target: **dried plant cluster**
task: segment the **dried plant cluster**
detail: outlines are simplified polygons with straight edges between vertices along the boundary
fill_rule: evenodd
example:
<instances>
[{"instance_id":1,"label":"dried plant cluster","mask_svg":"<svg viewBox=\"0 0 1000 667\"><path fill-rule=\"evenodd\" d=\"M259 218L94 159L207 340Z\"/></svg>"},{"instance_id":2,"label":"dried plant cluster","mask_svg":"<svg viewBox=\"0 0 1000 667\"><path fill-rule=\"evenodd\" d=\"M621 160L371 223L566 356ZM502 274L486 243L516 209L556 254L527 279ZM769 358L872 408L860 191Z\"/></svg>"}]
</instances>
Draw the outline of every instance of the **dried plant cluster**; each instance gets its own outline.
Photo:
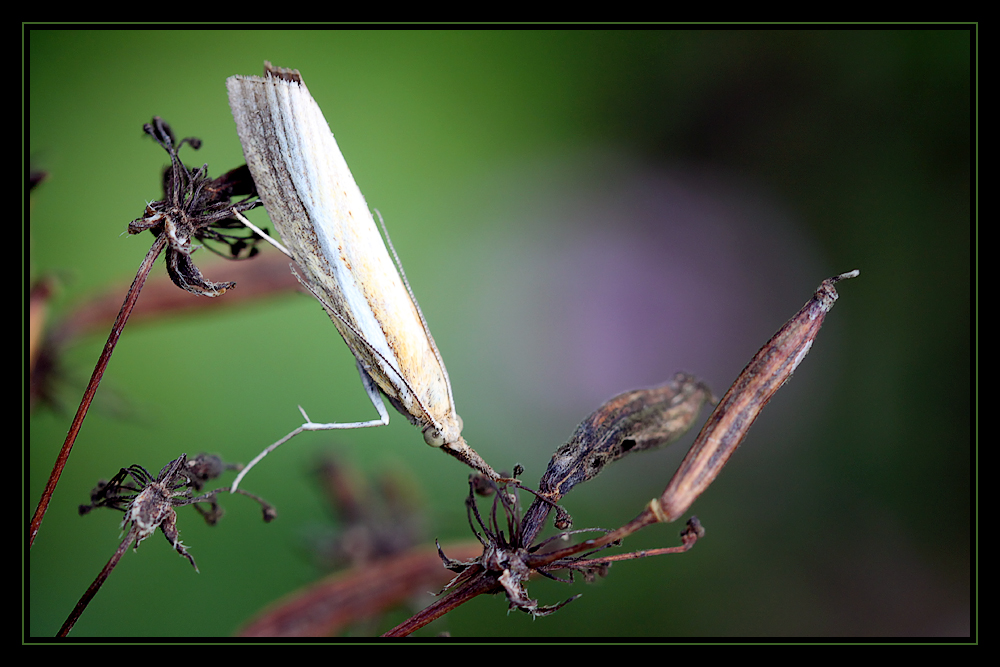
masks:
<instances>
[{"instance_id":1,"label":"dried plant cluster","mask_svg":"<svg viewBox=\"0 0 1000 667\"><path fill-rule=\"evenodd\" d=\"M518 497L519 483L498 484L482 476L473 477L466 502L471 528L483 547L483 555L470 561L455 561L440 553L446 567L458 574L450 586L452 599L461 599L469 592L505 592L511 607L538 616L550 614L577 596L555 606L541 606L527 595L525 584L534 573L569 584L575 571L589 580L605 574L612 561L688 550L704 532L695 517L682 534L683 547L596 558L591 555L610 546L618 546L624 537L651 522L643 517L616 531L604 530L602 536L567 547L552 549L553 545L567 542L572 536L597 530L570 530L572 517L559 501L576 486L597 476L606 466L630 454L669 444L685 433L695 421L703 404L714 399L707 387L693 376L678 373L671 381L655 388L630 391L613 398L582 422L568 442L557 449L539 483L532 503L522 515ZM551 513L555 513L554 524L562 533L537 541ZM494 500L485 520L481 514L475 498L490 495ZM553 573L567 570L570 579L561 579ZM515 478L523 471L516 469Z\"/></svg>"},{"instance_id":2,"label":"dried plant cluster","mask_svg":"<svg viewBox=\"0 0 1000 667\"><path fill-rule=\"evenodd\" d=\"M156 258L166 249L168 273L177 286L195 294L215 297L234 287L235 283L213 283L205 279L189 257L199 247L192 244L190 239L219 241L230 248L229 256L236 259L255 255L258 236L252 230L247 234L233 234L226 230L240 229L243 225L232 216L257 206L256 188L245 166L235 169L216 179L209 179L206 165L192 171L181 162L176 153L186 143L196 150L202 144L198 138L186 138L177 143L169 125L158 116L142 127L169 154L170 162L163 175L164 199L150 203L143 216L129 224L128 229L133 235L149 229L157 237L143 260L129 289L78 408L29 527L29 547L33 544L51 498L115 347ZM248 195L242 200L232 204L232 196Z\"/></svg>"},{"instance_id":3,"label":"dried plant cluster","mask_svg":"<svg viewBox=\"0 0 1000 667\"><path fill-rule=\"evenodd\" d=\"M262 239L235 218L234 213L247 211L259 205L255 185L245 164L215 179L209 179L207 164L194 171L185 166L178 157L178 151L185 143L198 150L202 141L191 136L177 142L169 125L158 116L142 127L168 154L172 163L164 171L163 179L164 199L148 204L143 216L128 224L128 233L137 234L150 230L155 237L167 239L166 262L168 273L178 287L194 294L212 297L219 296L235 286L235 282L213 282L206 280L190 257L198 247L192 244L192 240L221 242L229 248L228 256L235 259L253 257L258 253L257 244ZM234 204L230 199L243 195L248 197ZM226 255L207 245L214 253Z\"/></svg>"},{"instance_id":4,"label":"dried plant cluster","mask_svg":"<svg viewBox=\"0 0 1000 667\"><path fill-rule=\"evenodd\" d=\"M823 281L810 300L758 351L717 405L662 494L652 499L632 522L569 547L544 550L555 538L533 544L550 512L555 509L555 527L566 530L573 522L567 511L555 504L577 485L593 478L607 465L631 453L663 445L676 439L692 425L704 403L713 400L707 387L691 375L679 374L659 388L631 391L615 397L582 422L570 440L556 451L541 479L535 499L519 522L516 496L505 487L489 486L498 493L489 517L484 523L471 493L467 502L475 522L473 529L484 548L483 556L466 562L452 561L442 554L446 567L458 572L451 593L387 634L391 636L406 635L475 595L503 591L512 607L537 615L551 613L561 606L541 607L527 596L524 584L534 572L554 579L553 570L579 572L590 578L604 573L612 561L687 551L705 532L694 516L682 533L682 546L597 558L590 556L650 524L677 521L713 481L742 442L758 414L808 354L825 317L838 298L835 283L859 275L855 270ZM503 523L498 517L498 507L502 509Z\"/></svg>"},{"instance_id":5,"label":"dried plant cluster","mask_svg":"<svg viewBox=\"0 0 1000 667\"><path fill-rule=\"evenodd\" d=\"M90 495L90 504L79 506L79 513L84 516L96 508L111 508L125 513L121 528L129 527L124 538L114 554L82 597L61 628L57 636L66 636L113 570L130 544L136 550L140 543L159 529L174 549L188 560L197 572L197 565L180 540L175 508L192 505L209 525L215 525L224 513L217 501L218 493L230 493L230 487L223 487L195 496L196 492L201 491L206 483L226 471L239 469L239 465L225 464L218 456L202 454L190 460L183 454L162 468L155 479L143 466L134 464L122 469L108 481L100 480ZM271 522L277 515L273 506L253 494L240 490L241 494L251 498L261 505L264 522Z\"/></svg>"},{"instance_id":6,"label":"dried plant cluster","mask_svg":"<svg viewBox=\"0 0 1000 667\"><path fill-rule=\"evenodd\" d=\"M133 465L122 469L108 481L100 481L91 494L91 504L79 506L81 516L100 506L125 512L122 527L130 526L125 541L132 543L134 549L159 528L174 549L189 560L197 572L197 564L180 541L175 508L192 505L209 525L215 525L224 513L217 501L218 493L230 493L230 487L223 487L195 496L194 492L200 491L206 482L217 477L225 470L237 470L239 465L224 464L218 456L202 454L190 460L183 454L162 468L155 479L143 466ZM242 490L237 491L261 504L265 523L277 517L275 509L263 499Z\"/></svg>"}]
</instances>

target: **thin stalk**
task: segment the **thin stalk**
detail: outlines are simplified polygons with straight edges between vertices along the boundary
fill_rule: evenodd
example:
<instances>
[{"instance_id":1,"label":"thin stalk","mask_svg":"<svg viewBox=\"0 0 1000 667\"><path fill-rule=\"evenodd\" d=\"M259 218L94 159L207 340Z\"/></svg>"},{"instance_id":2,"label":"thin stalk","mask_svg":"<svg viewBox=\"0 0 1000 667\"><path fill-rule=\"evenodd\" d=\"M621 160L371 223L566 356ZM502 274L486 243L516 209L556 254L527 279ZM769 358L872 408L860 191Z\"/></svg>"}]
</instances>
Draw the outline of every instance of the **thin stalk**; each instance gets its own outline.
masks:
<instances>
[{"instance_id":1,"label":"thin stalk","mask_svg":"<svg viewBox=\"0 0 1000 667\"><path fill-rule=\"evenodd\" d=\"M136 276L125 298L85 392L62 447L58 455L47 483L30 524L29 535L29 548L32 546L54 491L93 399L114 349L155 260L167 245L167 233L161 233L152 246L138 269Z\"/></svg>"},{"instance_id":2,"label":"thin stalk","mask_svg":"<svg viewBox=\"0 0 1000 667\"><path fill-rule=\"evenodd\" d=\"M382 635L384 637L405 637L475 597L479 595L492 592L501 589L494 574L482 569L463 585L459 586L399 625Z\"/></svg>"},{"instance_id":3,"label":"thin stalk","mask_svg":"<svg viewBox=\"0 0 1000 667\"><path fill-rule=\"evenodd\" d=\"M81 598L59 631L56 637L66 637L90 602L95 596L123 555L131 542L135 539L134 529L130 529L114 554Z\"/></svg>"},{"instance_id":4,"label":"thin stalk","mask_svg":"<svg viewBox=\"0 0 1000 667\"><path fill-rule=\"evenodd\" d=\"M531 554L524 559L529 568L535 569L548 565L558 560L583 552L601 548L623 539L649 525L660 522L655 513L648 507L634 519L620 528L609 532L598 538L583 541L577 544L554 551L541 554Z\"/></svg>"}]
</instances>

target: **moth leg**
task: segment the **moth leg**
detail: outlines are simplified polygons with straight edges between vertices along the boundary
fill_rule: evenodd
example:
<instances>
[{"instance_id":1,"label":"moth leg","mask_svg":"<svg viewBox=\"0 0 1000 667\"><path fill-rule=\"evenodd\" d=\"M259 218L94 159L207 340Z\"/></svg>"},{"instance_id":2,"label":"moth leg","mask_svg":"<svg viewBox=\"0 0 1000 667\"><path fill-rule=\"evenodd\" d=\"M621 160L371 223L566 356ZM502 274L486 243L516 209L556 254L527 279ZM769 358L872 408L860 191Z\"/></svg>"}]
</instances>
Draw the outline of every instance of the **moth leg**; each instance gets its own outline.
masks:
<instances>
[{"instance_id":1,"label":"moth leg","mask_svg":"<svg viewBox=\"0 0 1000 667\"><path fill-rule=\"evenodd\" d=\"M360 361L356 359L356 365L366 392L373 405L379 414L381 419L364 422L348 423L349 424L338 423L323 424L319 423L313 423L303 409L299 406L300 411L306 419L306 423L300 428L310 431L359 428L387 425L389 421L389 415L384 403L380 390L375 382L363 367Z\"/></svg>"},{"instance_id":2,"label":"moth leg","mask_svg":"<svg viewBox=\"0 0 1000 667\"><path fill-rule=\"evenodd\" d=\"M300 405L299 409L306 421L306 422L264 450L246 465L239 473L230 489L231 492L235 492L245 475L263 458L278 447L302 432L341 429L353 429L382 426L389 424L389 416L377 385L360 363L356 360L357 367L364 387L373 405L379 414L379 419L361 422L345 423L313 423Z\"/></svg>"}]
</instances>

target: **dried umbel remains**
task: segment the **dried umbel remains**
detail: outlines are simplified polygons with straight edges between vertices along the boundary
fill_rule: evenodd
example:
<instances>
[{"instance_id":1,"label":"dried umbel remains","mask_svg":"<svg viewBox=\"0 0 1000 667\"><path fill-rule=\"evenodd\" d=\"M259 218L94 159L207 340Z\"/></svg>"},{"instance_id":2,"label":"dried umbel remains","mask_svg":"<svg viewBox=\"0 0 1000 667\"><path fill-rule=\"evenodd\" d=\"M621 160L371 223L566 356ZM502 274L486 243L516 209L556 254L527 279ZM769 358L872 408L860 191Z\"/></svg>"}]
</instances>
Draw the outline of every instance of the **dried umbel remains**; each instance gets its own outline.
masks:
<instances>
[{"instance_id":1,"label":"dried umbel remains","mask_svg":"<svg viewBox=\"0 0 1000 667\"><path fill-rule=\"evenodd\" d=\"M201 490L206 482L218 476L224 471L238 469L238 465L224 464L218 456L202 454L190 460L183 454L162 468L155 479L143 466L133 465L122 469L109 481L101 481L91 493L91 503L79 506L81 516L100 506L124 512L123 529L131 523L123 541L65 621L57 636L64 637L68 634L122 557L130 544L136 550L139 544L159 528L173 548L188 560L197 571L197 565L180 540L177 525L176 507L192 505L210 525L214 525L224 513L216 501L217 494L230 492L229 486L196 496L193 492ZM274 508L261 498L241 490L238 492L260 503L266 523L277 517Z\"/></svg>"},{"instance_id":2,"label":"dried umbel remains","mask_svg":"<svg viewBox=\"0 0 1000 667\"><path fill-rule=\"evenodd\" d=\"M143 127L170 156L171 164L163 173L164 199L148 204L144 215L128 224L129 234L137 234L149 229L156 238L144 258L128 291L71 425L30 524L29 545L33 543L68 458L118 340L129 318L156 258L165 250L168 274L176 285L193 294L215 297L234 287L234 282L215 283L206 280L190 258L198 246L192 244L192 239L224 243L229 249L229 257L238 258L255 255L257 242L262 238L233 217L258 205L255 185L246 166L235 169L216 179L209 179L206 165L192 172L178 159L178 149L186 143L196 149L202 144L198 138L186 138L177 143L169 125L158 116ZM232 204L231 198L247 194L245 199Z\"/></svg>"},{"instance_id":3,"label":"dried umbel remains","mask_svg":"<svg viewBox=\"0 0 1000 667\"><path fill-rule=\"evenodd\" d=\"M255 185L245 164L215 179L208 178L207 165L192 171L181 162L177 153L185 143L197 150L202 142L193 136L176 141L169 125L159 117L154 117L152 123L145 124L143 128L170 155L171 163L164 172L164 199L147 204L145 214L128 225L129 234L137 234L150 229L155 236L166 236L166 261L168 273L175 284L188 292L211 297L221 295L236 285L232 282L217 283L206 280L190 257L199 246L193 245L191 239L220 242L228 247L231 258L250 257L257 253L256 244L262 239L233 217L233 211L247 211L259 205ZM232 204L231 198L246 194L246 199Z\"/></svg>"},{"instance_id":4,"label":"dried umbel remains","mask_svg":"<svg viewBox=\"0 0 1000 667\"><path fill-rule=\"evenodd\" d=\"M193 492L201 490L206 482L220 475L224 470L238 467L224 464L217 456L202 454L190 460L183 454L162 468L155 479L143 466L133 465L122 469L108 482L101 481L92 492L90 505L79 506L80 515L86 514L97 507L108 507L125 513L122 523L123 528L131 524L127 540L135 548L159 528L175 550L188 559L197 571L197 565L179 539L175 507L193 505L209 525L214 525L224 513L216 500L217 493L230 491L227 487L196 496ZM240 491L258 502L262 506L264 520L269 522L276 517L275 508L255 495Z\"/></svg>"},{"instance_id":5,"label":"dried umbel remains","mask_svg":"<svg viewBox=\"0 0 1000 667\"><path fill-rule=\"evenodd\" d=\"M466 561L454 560L438 549L445 567L456 573L445 597L387 634L402 637L478 594L504 592L511 607L538 617L551 614L579 595L554 605L541 605L527 594L526 583L534 573L560 581L572 581L575 572L588 580L605 574L611 561L688 550L703 533L695 518L682 534L682 546L607 557L593 557L594 553L614 544L637 527L616 537L622 531L599 531L605 534L596 540L587 540L570 547L548 551L553 546L573 536L595 530L566 531L573 522L568 512L556 503L573 487L596 476L607 465L635 451L642 451L674 441L690 428L704 403L711 400L711 393L696 377L678 373L669 382L654 388L630 391L611 399L581 423L571 439L555 452L536 492L513 480L494 481L483 475L470 478L470 490L466 503L471 528L483 547L482 556ZM556 514L555 524L562 532L552 538L536 541L553 509ZM530 507L522 513L518 497L520 489L536 496ZM492 506L486 514L479 512L477 497L491 497ZM513 477L517 478L522 471L516 467ZM557 573L568 573L568 578L561 578Z\"/></svg>"}]
</instances>

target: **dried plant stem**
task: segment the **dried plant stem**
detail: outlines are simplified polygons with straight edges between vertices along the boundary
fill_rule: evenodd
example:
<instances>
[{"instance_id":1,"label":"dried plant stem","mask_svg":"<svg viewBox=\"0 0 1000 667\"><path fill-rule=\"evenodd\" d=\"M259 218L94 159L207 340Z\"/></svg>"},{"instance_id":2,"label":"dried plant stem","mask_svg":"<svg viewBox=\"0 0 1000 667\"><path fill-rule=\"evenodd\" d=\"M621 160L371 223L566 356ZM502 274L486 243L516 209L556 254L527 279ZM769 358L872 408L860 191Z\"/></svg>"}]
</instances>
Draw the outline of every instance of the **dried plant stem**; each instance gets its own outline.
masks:
<instances>
[{"instance_id":1,"label":"dried plant stem","mask_svg":"<svg viewBox=\"0 0 1000 667\"><path fill-rule=\"evenodd\" d=\"M141 264L125 298L91 378L55 463L43 493L30 524L29 535L29 549L33 543L56 486L67 461L80 429L95 395L110 358L155 260L167 245L167 235L164 233L159 235Z\"/></svg>"},{"instance_id":2,"label":"dried plant stem","mask_svg":"<svg viewBox=\"0 0 1000 667\"><path fill-rule=\"evenodd\" d=\"M135 538L134 529L130 529L116 551L94 581L81 598L60 629L56 637L66 637L90 602L94 597L126 551L129 545Z\"/></svg>"},{"instance_id":3,"label":"dried plant stem","mask_svg":"<svg viewBox=\"0 0 1000 667\"><path fill-rule=\"evenodd\" d=\"M467 579L464 584L455 588L427 607L394 628L385 633L382 637L405 637L475 597L479 595L504 590L498 582L495 574L481 568Z\"/></svg>"},{"instance_id":4,"label":"dried plant stem","mask_svg":"<svg viewBox=\"0 0 1000 667\"><path fill-rule=\"evenodd\" d=\"M433 547L422 546L364 563L349 570L335 573L289 596L262 612L236 633L241 637L322 637L333 636L365 619L373 618L390 608L406 602L415 596L447 584L453 573L443 568L439 554ZM448 552L461 558L474 558L482 552L482 545L476 540L446 545Z\"/></svg>"},{"instance_id":5,"label":"dried plant stem","mask_svg":"<svg viewBox=\"0 0 1000 667\"><path fill-rule=\"evenodd\" d=\"M660 522L655 513L648 506L633 520L617 529L606 533L598 538L587 540L565 548L550 552L530 555L525 558L526 564L533 569L543 567L563 558L569 557L585 551L590 551L604 547L622 539L649 525Z\"/></svg>"}]
</instances>

